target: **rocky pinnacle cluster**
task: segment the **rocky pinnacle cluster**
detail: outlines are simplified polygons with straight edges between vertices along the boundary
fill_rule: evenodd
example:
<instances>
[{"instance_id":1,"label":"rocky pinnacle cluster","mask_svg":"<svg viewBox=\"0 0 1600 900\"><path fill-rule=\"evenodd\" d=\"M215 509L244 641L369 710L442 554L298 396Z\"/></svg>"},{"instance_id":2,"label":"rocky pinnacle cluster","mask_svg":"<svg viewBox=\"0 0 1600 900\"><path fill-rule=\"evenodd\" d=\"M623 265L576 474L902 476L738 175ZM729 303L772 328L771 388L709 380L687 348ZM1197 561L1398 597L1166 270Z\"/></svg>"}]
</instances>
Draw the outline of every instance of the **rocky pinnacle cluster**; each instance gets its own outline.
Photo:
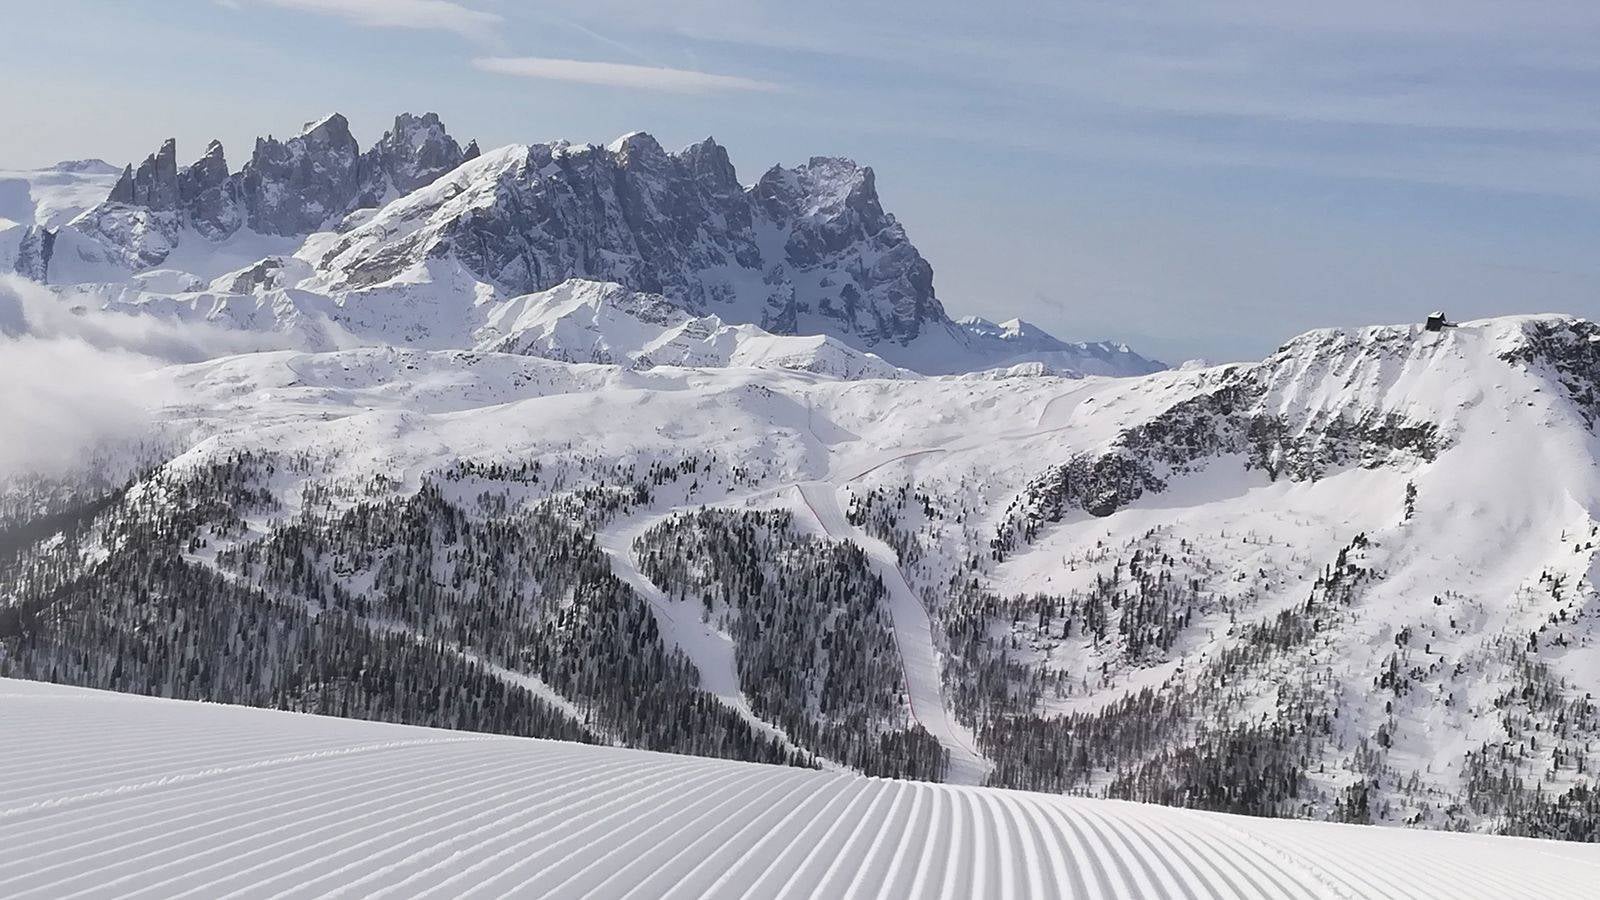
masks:
<instances>
[{"instance_id":1,"label":"rocky pinnacle cluster","mask_svg":"<svg viewBox=\"0 0 1600 900\"><path fill-rule=\"evenodd\" d=\"M302 134L285 140L258 138L250 159L237 173L229 170L221 143L212 140L201 159L179 168L175 141L170 139L136 168L128 165L107 201L179 214L185 223L209 239L221 239L246 225L260 234L295 235L316 231L331 219L359 209L375 207L427 184L478 154L475 142L463 149L445 130L436 113L419 116L402 113L379 141L362 153L343 116L336 114L306 126Z\"/></svg>"}]
</instances>

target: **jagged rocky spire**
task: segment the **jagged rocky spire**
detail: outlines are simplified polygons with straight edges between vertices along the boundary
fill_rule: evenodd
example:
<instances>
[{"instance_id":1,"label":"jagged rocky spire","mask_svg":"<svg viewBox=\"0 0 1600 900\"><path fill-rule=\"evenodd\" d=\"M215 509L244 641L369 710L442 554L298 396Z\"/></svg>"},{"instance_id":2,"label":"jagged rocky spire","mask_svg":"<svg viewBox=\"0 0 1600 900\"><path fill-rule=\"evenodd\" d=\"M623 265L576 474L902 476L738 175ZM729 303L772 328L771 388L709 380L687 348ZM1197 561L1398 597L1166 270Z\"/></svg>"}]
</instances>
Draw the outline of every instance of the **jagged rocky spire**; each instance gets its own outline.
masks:
<instances>
[{"instance_id":1,"label":"jagged rocky spire","mask_svg":"<svg viewBox=\"0 0 1600 900\"><path fill-rule=\"evenodd\" d=\"M407 113L396 117L393 128L363 154L342 115L334 114L307 124L300 135L281 141L270 136L258 139L250 159L239 172L230 173L221 143L213 140L199 160L180 171L176 163L176 142L171 139L137 167L128 166L106 200L161 212L182 212L185 222L210 239L221 239L246 224L262 234L302 235L333 224L354 209L376 206L427 185L462 162L480 155L475 142L465 152L446 131L436 112L417 116Z\"/></svg>"},{"instance_id":2,"label":"jagged rocky spire","mask_svg":"<svg viewBox=\"0 0 1600 900\"><path fill-rule=\"evenodd\" d=\"M245 209L246 224L259 234L290 235L311 233L349 210L357 194L360 150L344 116L336 113L306 125L301 134L280 142L272 136L257 139L252 157L239 174L240 196Z\"/></svg>"},{"instance_id":3,"label":"jagged rocky spire","mask_svg":"<svg viewBox=\"0 0 1600 900\"><path fill-rule=\"evenodd\" d=\"M169 138L135 170L131 165L126 168L108 198L111 201L143 206L160 211L176 210L178 203L178 180L175 139Z\"/></svg>"},{"instance_id":4,"label":"jagged rocky spire","mask_svg":"<svg viewBox=\"0 0 1600 900\"><path fill-rule=\"evenodd\" d=\"M397 116L391 129L361 156L360 193L354 204L356 208L372 207L430 184L468 158L454 138L449 135L437 114L430 111L419 117L408 113ZM475 157L477 152L475 143L470 146Z\"/></svg>"},{"instance_id":5,"label":"jagged rocky spire","mask_svg":"<svg viewBox=\"0 0 1600 900\"><path fill-rule=\"evenodd\" d=\"M209 143L203 157L180 172L178 181L180 204L191 226L209 238L218 239L233 233L239 227L241 219L238 209L236 190L226 162L223 146L219 141L214 140Z\"/></svg>"}]
</instances>

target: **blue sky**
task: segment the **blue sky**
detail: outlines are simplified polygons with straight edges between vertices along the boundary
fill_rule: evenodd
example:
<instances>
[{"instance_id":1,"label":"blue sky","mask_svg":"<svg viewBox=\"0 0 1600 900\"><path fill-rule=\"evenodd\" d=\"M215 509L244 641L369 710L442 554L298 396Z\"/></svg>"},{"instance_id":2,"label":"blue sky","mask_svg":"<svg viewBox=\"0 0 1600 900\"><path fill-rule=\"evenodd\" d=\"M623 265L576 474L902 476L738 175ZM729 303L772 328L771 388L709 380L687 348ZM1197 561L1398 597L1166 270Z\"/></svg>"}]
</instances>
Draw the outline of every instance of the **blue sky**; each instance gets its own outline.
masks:
<instances>
[{"instance_id":1,"label":"blue sky","mask_svg":"<svg viewBox=\"0 0 1600 900\"><path fill-rule=\"evenodd\" d=\"M438 111L455 135L487 146L561 138L600 142L642 128L672 148L710 134L728 146L743 179L814 154L849 155L875 167L882 197L935 267L937 292L953 315L1022 316L1066 338L1118 338L1166 359L1258 357L1305 328L1412 320L1439 306L1458 318L1535 310L1600 315L1600 5L1589 0L1354 0L1322 4L1237 0L1006 2L681 2L446 0L2 0L0 165L25 166L84 156L136 161L170 135L187 158L218 136L237 167L257 133L286 134L325 112L344 111L363 143L379 135L397 111Z\"/></svg>"}]
</instances>

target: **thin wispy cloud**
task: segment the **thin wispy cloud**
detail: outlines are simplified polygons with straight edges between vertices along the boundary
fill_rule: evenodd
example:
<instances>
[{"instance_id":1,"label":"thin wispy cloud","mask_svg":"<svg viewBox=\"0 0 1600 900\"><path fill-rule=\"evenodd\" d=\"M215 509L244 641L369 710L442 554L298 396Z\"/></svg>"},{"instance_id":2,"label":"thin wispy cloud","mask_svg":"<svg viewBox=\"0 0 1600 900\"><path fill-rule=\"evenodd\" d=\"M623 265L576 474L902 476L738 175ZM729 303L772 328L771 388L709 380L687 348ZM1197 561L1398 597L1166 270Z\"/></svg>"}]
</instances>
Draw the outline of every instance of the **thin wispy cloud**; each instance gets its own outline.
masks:
<instances>
[{"instance_id":1,"label":"thin wispy cloud","mask_svg":"<svg viewBox=\"0 0 1600 900\"><path fill-rule=\"evenodd\" d=\"M473 65L480 71L525 78L684 94L698 94L728 92L774 92L782 89L777 83L747 77L673 68L540 57L486 57L473 60Z\"/></svg>"},{"instance_id":2,"label":"thin wispy cloud","mask_svg":"<svg viewBox=\"0 0 1600 900\"><path fill-rule=\"evenodd\" d=\"M379 28L394 28L451 32L476 40L489 40L504 20L500 15L468 7L450 0L254 0L264 5L335 17L357 25ZM224 5L238 5L238 0L231 0Z\"/></svg>"}]
</instances>

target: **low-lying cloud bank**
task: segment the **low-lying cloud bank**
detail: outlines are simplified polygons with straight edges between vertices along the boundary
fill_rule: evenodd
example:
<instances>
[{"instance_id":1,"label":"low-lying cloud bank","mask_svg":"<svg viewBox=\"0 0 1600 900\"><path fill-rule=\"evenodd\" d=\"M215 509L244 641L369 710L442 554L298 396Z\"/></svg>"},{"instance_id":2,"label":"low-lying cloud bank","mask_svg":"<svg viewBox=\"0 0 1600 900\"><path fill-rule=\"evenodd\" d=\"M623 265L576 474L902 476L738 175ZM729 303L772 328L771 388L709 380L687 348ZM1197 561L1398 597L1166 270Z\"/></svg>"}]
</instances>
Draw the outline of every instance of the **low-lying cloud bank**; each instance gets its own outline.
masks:
<instances>
[{"instance_id":1,"label":"low-lying cloud bank","mask_svg":"<svg viewBox=\"0 0 1600 900\"><path fill-rule=\"evenodd\" d=\"M0 478L28 474L58 475L82 466L97 448L155 438L156 411L172 399L151 372L167 365L197 361L261 348L262 337L204 324L180 322L148 315L102 311L92 297L62 293L13 275L0 276Z\"/></svg>"}]
</instances>

